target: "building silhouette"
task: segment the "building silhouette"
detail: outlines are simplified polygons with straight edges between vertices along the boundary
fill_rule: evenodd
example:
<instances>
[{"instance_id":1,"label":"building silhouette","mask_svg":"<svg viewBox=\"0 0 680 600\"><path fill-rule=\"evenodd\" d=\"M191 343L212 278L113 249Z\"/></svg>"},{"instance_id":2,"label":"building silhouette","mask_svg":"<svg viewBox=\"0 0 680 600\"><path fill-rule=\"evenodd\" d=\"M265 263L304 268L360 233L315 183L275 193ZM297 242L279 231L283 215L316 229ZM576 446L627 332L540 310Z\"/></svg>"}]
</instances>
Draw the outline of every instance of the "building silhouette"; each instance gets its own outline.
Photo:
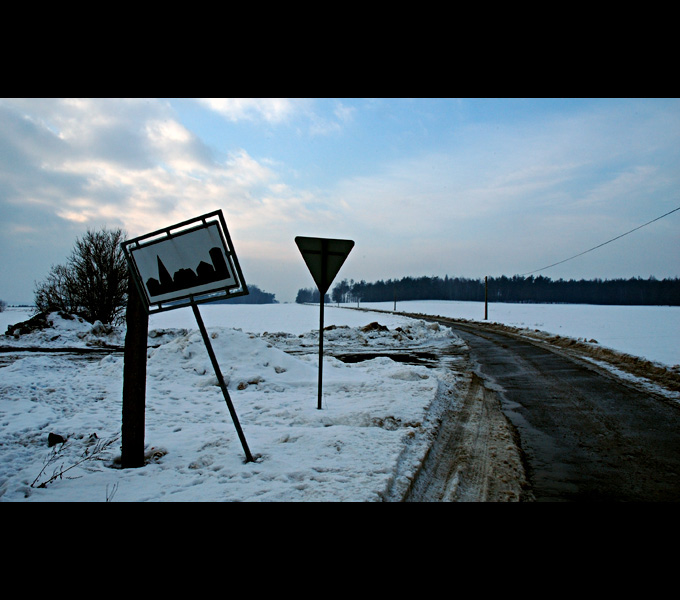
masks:
<instances>
[{"instance_id":1,"label":"building silhouette","mask_svg":"<svg viewBox=\"0 0 680 600\"><path fill-rule=\"evenodd\" d=\"M181 268L171 277L161 258L157 254L158 272L158 278L149 278L146 283L150 296L158 296L231 278L230 272L222 251L219 247L212 247L209 252L212 263L201 261L197 266L195 271L188 268Z\"/></svg>"}]
</instances>

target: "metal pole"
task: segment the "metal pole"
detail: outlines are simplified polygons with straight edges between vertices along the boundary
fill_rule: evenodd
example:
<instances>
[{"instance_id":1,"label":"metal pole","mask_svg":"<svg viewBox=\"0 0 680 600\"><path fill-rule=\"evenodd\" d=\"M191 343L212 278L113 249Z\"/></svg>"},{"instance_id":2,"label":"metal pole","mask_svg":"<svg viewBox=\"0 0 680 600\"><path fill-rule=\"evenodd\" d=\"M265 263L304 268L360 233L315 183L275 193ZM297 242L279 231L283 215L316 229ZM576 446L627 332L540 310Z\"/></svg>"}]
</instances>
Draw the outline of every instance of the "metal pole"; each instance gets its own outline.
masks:
<instances>
[{"instance_id":1,"label":"metal pole","mask_svg":"<svg viewBox=\"0 0 680 600\"><path fill-rule=\"evenodd\" d=\"M322 384L323 362L323 341L324 319L324 305L325 289L323 290L319 287L320 299L320 316L319 339L319 364L318 387L318 398L317 409L322 409ZM321 255L321 281L325 283L327 276L328 242L326 239L322 240Z\"/></svg>"},{"instance_id":2,"label":"metal pole","mask_svg":"<svg viewBox=\"0 0 680 600\"><path fill-rule=\"evenodd\" d=\"M324 294L321 294L320 299L320 316L319 339L319 364L318 387L318 403L317 408L322 410L322 383L323 361L323 340L324 318Z\"/></svg>"},{"instance_id":3,"label":"metal pole","mask_svg":"<svg viewBox=\"0 0 680 600\"><path fill-rule=\"evenodd\" d=\"M255 461L251 454L230 397L208 335L197 305L192 301L191 305L199 327L213 367L233 421L246 456L246 463Z\"/></svg>"}]
</instances>

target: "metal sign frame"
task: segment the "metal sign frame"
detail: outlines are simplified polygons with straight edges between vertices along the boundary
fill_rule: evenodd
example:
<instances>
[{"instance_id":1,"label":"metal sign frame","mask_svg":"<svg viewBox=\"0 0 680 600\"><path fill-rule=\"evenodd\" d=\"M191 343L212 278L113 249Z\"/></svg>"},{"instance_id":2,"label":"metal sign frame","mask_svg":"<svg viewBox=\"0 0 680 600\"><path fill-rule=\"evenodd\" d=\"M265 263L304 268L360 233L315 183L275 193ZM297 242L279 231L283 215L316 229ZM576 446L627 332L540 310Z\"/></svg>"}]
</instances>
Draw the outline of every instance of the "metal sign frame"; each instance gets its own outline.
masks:
<instances>
[{"instance_id":1,"label":"metal sign frame","mask_svg":"<svg viewBox=\"0 0 680 600\"><path fill-rule=\"evenodd\" d=\"M128 263L130 273L134 281L145 309L150 314L249 294L227 227L222 211L217 210L123 242L122 247ZM141 269L138 259L152 251L155 244L160 251L164 243L180 241L183 235L187 241L192 233L194 238L204 232L212 241L218 233L217 239L221 245L213 263L221 259L226 264L222 265L226 275L214 281L181 287L164 293L153 293L149 286L150 277L145 282L141 270L145 270L148 276L148 269ZM188 271L199 267L196 265L184 265L179 271ZM208 265L204 260L198 264L204 264L203 269L213 267L217 270L217 265ZM159 270L165 268L159 255L157 255ZM177 274L175 270L172 280ZM170 277L168 272L166 278Z\"/></svg>"}]
</instances>

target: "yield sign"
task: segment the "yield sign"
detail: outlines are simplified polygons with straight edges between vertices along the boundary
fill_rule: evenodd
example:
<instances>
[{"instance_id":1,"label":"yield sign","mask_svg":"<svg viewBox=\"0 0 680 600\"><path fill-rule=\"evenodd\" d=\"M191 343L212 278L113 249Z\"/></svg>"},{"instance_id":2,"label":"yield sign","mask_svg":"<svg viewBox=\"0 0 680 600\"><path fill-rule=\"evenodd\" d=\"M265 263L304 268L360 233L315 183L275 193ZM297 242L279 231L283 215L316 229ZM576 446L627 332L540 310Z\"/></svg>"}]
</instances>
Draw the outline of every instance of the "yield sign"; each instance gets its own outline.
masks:
<instances>
[{"instance_id":1,"label":"yield sign","mask_svg":"<svg viewBox=\"0 0 680 600\"><path fill-rule=\"evenodd\" d=\"M319 238L314 238L298 236L295 241L316 283L320 293L319 358L318 391L318 409L322 409L322 388L324 309L324 296L349 253L354 245L354 241L350 240Z\"/></svg>"},{"instance_id":2,"label":"yield sign","mask_svg":"<svg viewBox=\"0 0 680 600\"><path fill-rule=\"evenodd\" d=\"M350 240L304 237L298 236L295 241L321 294L322 299L354 245L354 241Z\"/></svg>"}]
</instances>

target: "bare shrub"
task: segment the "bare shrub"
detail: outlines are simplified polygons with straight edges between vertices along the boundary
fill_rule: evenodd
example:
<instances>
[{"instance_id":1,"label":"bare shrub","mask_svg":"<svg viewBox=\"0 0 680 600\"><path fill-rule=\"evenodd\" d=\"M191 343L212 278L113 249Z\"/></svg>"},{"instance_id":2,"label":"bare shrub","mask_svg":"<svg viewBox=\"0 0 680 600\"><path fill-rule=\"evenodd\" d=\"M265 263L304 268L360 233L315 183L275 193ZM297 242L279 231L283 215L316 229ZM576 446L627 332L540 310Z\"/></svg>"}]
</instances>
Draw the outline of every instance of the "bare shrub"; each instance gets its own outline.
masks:
<instances>
[{"instance_id":1,"label":"bare shrub","mask_svg":"<svg viewBox=\"0 0 680 600\"><path fill-rule=\"evenodd\" d=\"M53 266L46 279L37 285L34 293L36 307L39 312L62 311L66 313L78 315L92 323L98 320L104 323L115 323L121 319L127 302L128 270L125 258L121 248L121 243L125 238L124 232L120 229L111 230L103 229L99 231L88 230L85 236L77 240L66 264Z\"/></svg>"}]
</instances>

